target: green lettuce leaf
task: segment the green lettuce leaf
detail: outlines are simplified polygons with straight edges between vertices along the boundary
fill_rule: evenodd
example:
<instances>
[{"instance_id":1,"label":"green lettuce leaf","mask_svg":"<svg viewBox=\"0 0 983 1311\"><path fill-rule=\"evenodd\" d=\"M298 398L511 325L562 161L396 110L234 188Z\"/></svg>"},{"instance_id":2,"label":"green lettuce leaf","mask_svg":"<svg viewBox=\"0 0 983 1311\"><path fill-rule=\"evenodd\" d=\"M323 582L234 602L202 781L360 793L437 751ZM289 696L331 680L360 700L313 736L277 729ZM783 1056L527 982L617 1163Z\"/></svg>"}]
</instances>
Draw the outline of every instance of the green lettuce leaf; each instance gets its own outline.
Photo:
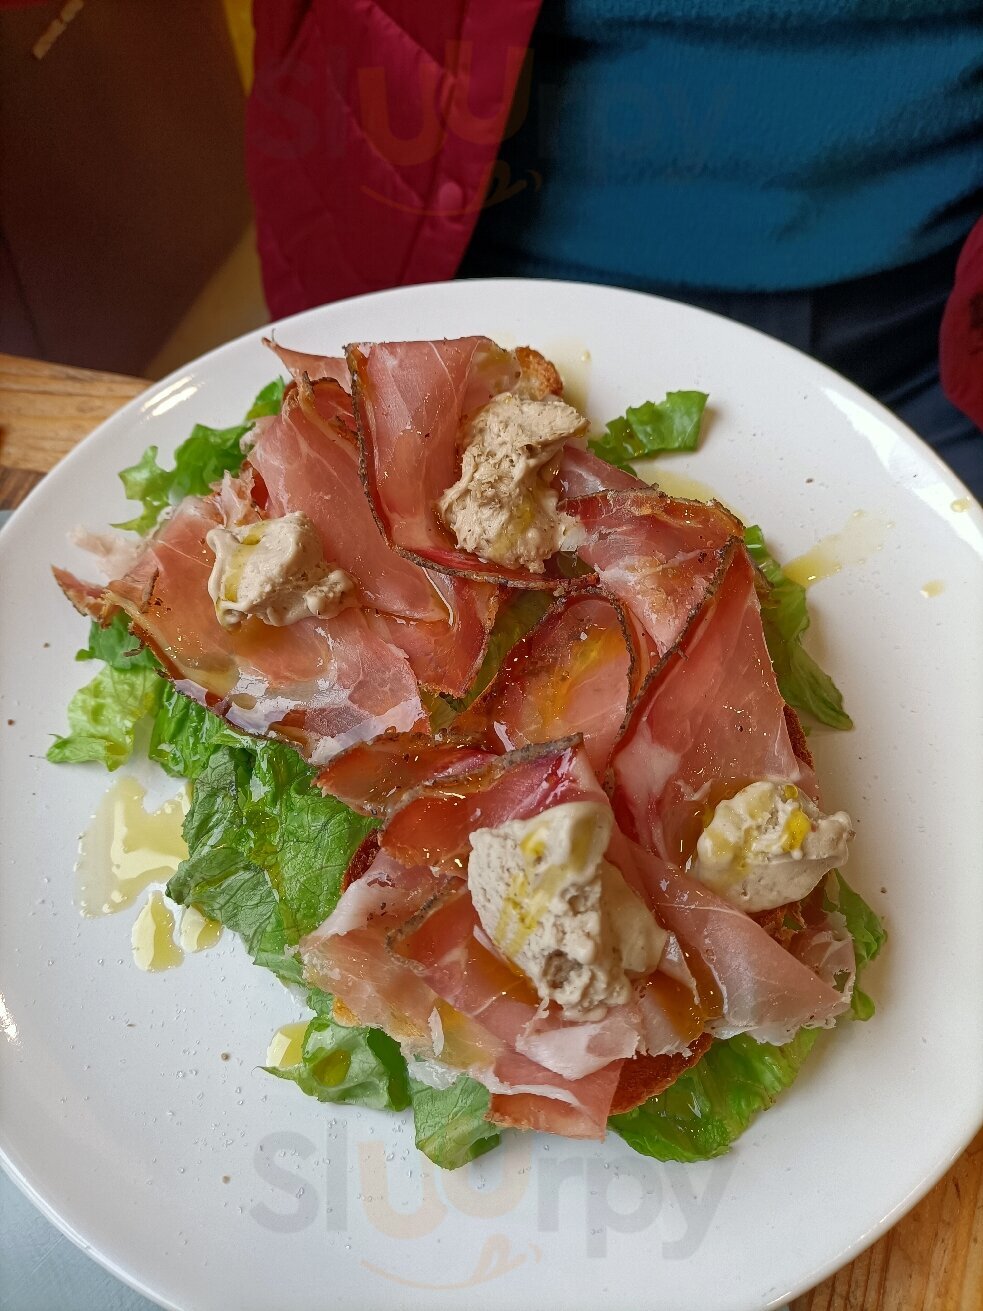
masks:
<instances>
[{"instance_id":1,"label":"green lettuce leaf","mask_svg":"<svg viewBox=\"0 0 983 1311\"><path fill-rule=\"evenodd\" d=\"M87 646L77 653L76 660L103 660L107 664L90 682L72 696L67 711L69 733L54 740L46 754L51 763L100 762L112 771L124 764L132 754L137 726L146 716L154 714L159 704L164 684L158 673L160 667L152 654L142 649L138 641L128 632L126 617L118 613L105 629L92 622Z\"/></svg>"},{"instance_id":2,"label":"green lettuce leaf","mask_svg":"<svg viewBox=\"0 0 983 1311\"><path fill-rule=\"evenodd\" d=\"M277 896L264 870L252 859L252 840L247 821L253 756L247 748L217 747L195 782L190 809L183 827L189 853L167 885L167 895L179 905L195 904L203 913L238 934L255 962L270 969L287 982L302 983L300 966L295 957L286 954L286 935Z\"/></svg>"},{"instance_id":3,"label":"green lettuce leaf","mask_svg":"<svg viewBox=\"0 0 983 1311\"><path fill-rule=\"evenodd\" d=\"M161 666L152 652L142 646L139 640L129 632L127 616L118 610L105 628L94 622L90 623L88 645L76 654L76 660L82 661L94 659L102 660L117 670L126 671L138 668L159 670Z\"/></svg>"},{"instance_id":4,"label":"green lettuce leaf","mask_svg":"<svg viewBox=\"0 0 983 1311\"><path fill-rule=\"evenodd\" d=\"M219 717L177 691L170 682L165 682L159 707L153 723L148 750L148 757L158 763L172 776L195 780L206 766L215 748L220 745L249 748L249 739L237 732Z\"/></svg>"},{"instance_id":5,"label":"green lettuce leaf","mask_svg":"<svg viewBox=\"0 0 983 1311\"><path fill-rule=\"evenodd\" d=\"M408 1105L410 1096L405 1061L396 1042L378 1029L341 1026L325 1015L316 1015L309 1023L303 1039L301 1063L287 1068L263 1067L275 1077L294 1082L306 1093L323 1102L354 1104L380 1110L401 1111Z\"/></svg>"},{"instance_id":6,"label":"green lettuce leaf","mask_svg":"<svg viewBox=\"0 0 983 1311\"><path fill-rule=\"evenodd\" d=\"M246 420L251 421L261 417L266 417L278 415L282 407L283 397L288 382L283 378L279 376L261 389L246 415Z\"/></svg>"},{"instance_id":7,"label":"green lettuce leaf","mask_svg":"<svg viewBox=\"0 0 983 1311\"><path fill-rule=\"evenodd\" d=\"M851 1017L863 1021L870 1019L875 1012L875 1002L859 986L861 975L866 965L878 955L888 936L879 917L860 895L851 888L839 871L833 871L827 883L824 903L826 910L838 910L843 916L854 943L857 971L851 1002Z\"/></svg>"},{"instance_id":8,"label":"green lettuce leaf","mask_svg":"<svg viewBox=\"0 0 983 1311\"><path fill-rule=\"evenodd\" d=\"M630 1112L610 1117L608 1125L639 1153L665 1161L694 1162L723 1154L757 1114L771 1105L794 1080L817 1039L819 1029L801 1029L790 1042L781 1046L762 1045L746 1035L715 1041L697 1065L684 1072L667 1090Z\"/></svg>"},{"instance_id":9,"label":"green lettuce leaf","mask_svg":"<svg viewBox=\"0 0 983 1311\"><path fill-rule=\"evenodd\" d=\"M222 733L237 737L221 725L203 767L200 763L201 740L197 728L178 749L197 771L191 806L183 829L190 853L168 884L168 895L180 905L193 904L240 935L254 959L288 981L301 982L300 962L287 950L325 919L337 903L342 875L355 849L375 822L356 815L336 799L323 796L312 784L314 773L288 745L242 738L237 746L219 739Z\"/></svg>"},{"instance_id":10,"label":"green lettuce leaf","mask_svg":"<svg viewBox=\"0 0 983 1311\"><path fill-rule=\"evenodd\" d=\"M749 553L770 585L769 591L762 599L762 615L765 637L782 696L788 704L811 715L820 722L836 729L851 729L854 722L844 709L842 696L835 684L803 647L802 639L810 623L804 588L787 577L779 564L767 549L760 526L752 525L745 529L745 542Z\"/></svg>"},{"instance_id":11,"label":"green lettuce leaf","mask_svg":"<svg viewBox=\"0 0 983 1311\"><path fill-rule=\"evenodd\" d=\"M250 409L245 423L222 429L196 424L189 437L176 449L173 469L164 469L157 461L158 447L150 445L137 462L120 473L126 496L142 504L142 511L133 518L115 526L145 534L155 527L163 510L178 503L187 495L204 495L212 484L221 479L225 471L238 472L243 460L241 441L256 418L277 413L285 385L281 378L261 389Z\"/></svg>"},{"instance_id":12,"label":"green lettuce leaf","mask_svg":"<svg viewBox=\"0 0 983 1311\"><path fill-rule=\"evenodd\" d=\"M609 422L603 435L589 443L592 450L601 458L621 468L628 468L631 462L651 456L663 451L691 451L696 449L699 441L702 418L708 397L701 391L669 391L664 400L658 404L648 401L637 407L629 407L624 415Z\"/></svg>"},{"instance_id":13,"label":"green lettuce leaf","mask_svg":"<svg viewBox=\"0 0 983 1311\"><path fill-rule=\"evenodd\" d=\"M122 670L108 664L86 685L72 696L67 711L69 734L54 739L45 756L52 763L98 762L113 772L132 756L137 725L144 717L155 712L161 695L162 681L156 670L144 667Z\"/></svg>"},{"instance_id":14,"label":"green lettuce leaf","mask_svg":"<svg viewBox=\"0 0 983 1311\"><path fill-rule=\"evenodd\" d=\"M415 1079L410 1073L409 1089L414 1118L416 1147L442 1169L456 1169L495 1148L501 1141L500 1131L485 1119L489 1103L489 1092L483 1085L463 1074L446 1090L437 1090Z\"/></svg>"},{"instance_id":15,"label":"green lettuce leaf","mask_svg":"<svg viewBox=\"0 0 983 1311\"><path fill-rule=\"evenodd\" d=\"M375 820L358 815L336 799L325 796L311 783L315 773L291 747L261 740L255 744L250 799L245 808L245 821L250 830L252 858L264 869L277 895L287 944L293 945L323 922L336 905L341 893L341 879L355 849L377 825Z\"/></svg>"}]
</instances>

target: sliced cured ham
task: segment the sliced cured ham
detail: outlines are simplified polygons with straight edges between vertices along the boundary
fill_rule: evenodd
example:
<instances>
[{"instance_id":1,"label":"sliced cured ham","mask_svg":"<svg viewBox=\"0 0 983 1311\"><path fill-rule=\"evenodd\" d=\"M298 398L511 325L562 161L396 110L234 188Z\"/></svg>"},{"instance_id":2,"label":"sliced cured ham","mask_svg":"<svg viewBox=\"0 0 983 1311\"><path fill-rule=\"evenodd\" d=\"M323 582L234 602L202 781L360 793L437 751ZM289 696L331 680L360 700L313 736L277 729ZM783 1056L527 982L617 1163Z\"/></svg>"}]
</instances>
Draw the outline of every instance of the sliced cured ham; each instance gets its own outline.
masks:
<instances>
[{"instance_id":1,"label":"sliced cured ham","mask_svg":"<svg viewBox=\"0 0 983 1311\"><path fill-rule=\"evenodd\" d=\"M347 886L330 918L298 944L307 982L335 995L358 1023L380 1027L398 1040L407 1052L444 1061L479 1076L491 1068L501 1049L501 1044L481 1026L447 1006L412 968L387 949L387 937L432 896L436 885L432 872L425 867L407 868L380 852L362 876Z\"/></svg>"},{"instance_id":2,"label":"sliced cured ham","mask_svg":"<svg viewBox=\"0 0 983 1311\"><path fill-rule=\"evenodd\" d=\"M486 944L466 883L452 875L440 894L391 938L391 949L456 1010L477 1020L502 1042L562 1079L576 1081L634 1053L639 1041L639 1016L634 1006L613 1007L601 1020L590 1022L566 1022L555 1006L546 1010L528 979L520 974Z\"/></svg>"},{"instance_id":3,"label":"sliced cured ham","mask_svg":"<svg viewBox=\"0 0 983 1311\"><path fill-rule=\"evenodd\" d=\"M564 510L582 524L586 537L578 552L581 558L596 570L601 583L630 609L651 640L659 657L675 644L704 599L721 565L723 548L743 534L739 521L722 506L675 499L651 488L604 492L567 501Z\"/></svg>"},{"instance_id":4,"label":"sliced cured ham","mask_svg":"<svg viewBox=\"0 0 983 1311\"><path fill-rule=\"evenodd\" d=\"M729 548L718 583L679 644L652 673L638 698L612 758L612 802L618 822L626 834L674 864L685 865L695 848L705 810L755 780L772 779L794 783L816 797L816 780L811 768L797 757L763 634L753 567L742 546Z\"/></svg>"},{"instance_id":5,"label":"sliced cured ham","mask_svg":"<svg viewBox=\"0 0 983 1311\"><path fill-rule=\"evenodd\" d=\"M375 634L363 612L351 608L328 620L313 617L283 628L273 628L251 619L232 632L219 625L207 587L214 556L204 540L209 530L223 522L215 501L190 498L181 504L152 539L132 572L108 586L107 599L127 611L134 631L154 649L177 688L247 732L291 740L312 763L324 763L340 750L388 731L420 731L429 725L415 678L404 653Z\"/></svg>"},{"instance_id":6,"label":"sliced cured ham","mask_svg":"<svg viewBox=\"0 0 983 1311\"><path fill-rule=\"evenodd\" d=\"M371 620L383 636L404 651L420 684L430 691L462 698L471 686L483 662L489 636L498 611L501 589L491 584L453 575L421 570L426 573L443 606L442 615L435 621L418 620L410 621L391 614L380 613ZM392 559L402 558L392 552Z\"/></svg>"},{"instance_id":7,"label":"sliced cured ham","mask_svg":"<svg viewBox=\"0 0 983 1311\"><path fill-rule=\"evenodd\" d=\"M299 383L305 376L312 382L323 379L333 380L348 394L351 389L349 370L344 356L324 356L312 353L301 352L284 347L272 339L266 338L263 343L275 353L294 381Z\"/></svg>"},{"instance_id":8,"label":"sliced cured ham","mask_svg":"<svg viewBox=\"0 0 983 1311\"><path fill-rule=\"evenodd\" d=\"M360 600L367 606L410 619L438 622L447 621L447 608L424 570L393 552L378 527L365 496L359 472L358 448L338 409L339 387L334 382L318 382L309 387L302 383L285 397L281 414L265 427L249 454L249 462L262 478L268 494L268 514L275 517L297 510L307 515L319 533L326 558L345 570L356 582Z\"/></svg>"},{"instance_id":9,"label":"sliced cured ham","mask_svg":"<svg viewBox=\"0 0 983 1311\"><path fill-rule=\"evenodd\" d=\"M518 1053L507 1049L497 1060L493 1072L497 1083L514 1086L515 1092L492 1091L487 1119L499 1125L559 1134L571 1138L600 1140L605 1137L607 1121L623 1069L629 1062L617 1061L577 1081L558 1081L555 1075Z\"/></svg>"},{"instance_id":10,"label":"sliced cured ham","mask_svg":"<svg viewBox=\"0 0 983 1311\"><path fill-rule=\"evenodd\" d=\"M474 771L488 760L489 752L469 741L452 739L440 742L422 734L397 734L359 744L338 755L317 775L316 784L326 793L338 798L354 809L366 815L384 816L399 806L410 791L432 781Z\"/></svg>"},{"instance_id":11,"label":"sliced cured ham","mask_svg":"<svg viewBox=\"0 0 983 1311\"><path fill-rule=\"evenodd\" d=\"M600 594L581 594L558 601L531 632L510 651L493 683L455 723L455 731L477 736L497 750L513 750L532 743L554 741L577 731L583 735L586 754L597 776L603 777L614 743L627 712L632 675L627 622L617 606Z\"/></svg>"},{"instance_id":12,"label":"sliced cured ham","mask_svg":"<svg viewBox=\"0 0 983 1311\"><path fill-rule=\"evenodd\" d=\"M389 822L381 838L383 848L407 865L425 864L452 872L463 872L470 847L470 834L479 827L495 827L510 820L529 818L552 806L579 800L606 800L592 772L579 737L528 748L497 758L472 772L426 785Z\"/></svg>"},{"instance_id":13,"label":"sliced cured ham","mask_svg":"<svg viewBox=\"0 0 983 1311\"><path fill-rule=\"evenodd\" d=\"M497 565L459 548L437 515L436 506L441 495L457 481L460 473L459 441L462 422L500 393L515 388L524 370L516 356L483 336L439 341L350 345L346 353L353 382L352 391L368 493L383 532L399 552L423 564L490 582L525 587L567 589L581 585L548 569L545 575Z\"/></svg>"},{"instance_id":14,"label":"sliced cured ham","mask_svg":"<svg viewBox=\"0 0 983 1311\"><path fill-rule=\"evenodd\" d=\"M79 614L101 623L107 616L106 592L103 585L82 580L70 572L58 567L52 567L52 573L60 589Z\"/></svg>"},{"instance_id":15,"label":"sliced cured ham","mask_svg":"<svg viewBox=\"0 0 983 1311\"><path fill-rule=\"evenodd\" d=\"M632 473L621 469L572 441L564 449L553 485L566 500L592 495L605 490L648 490L648 485Z\"/></svg>"},{"instance_id":16,"label":"sliced cured ham","mask_svg":"<svg viewBox=\"0 0 983 1311\"><path fill-rule=\"evenodd\" d=\"M264 428L248 458L266 487L270 516L301 510L315 524L327 559L344 569L356 582L360 603L379 612L370 623L381 638L403 649L419 682L433 691L463 696L481 663L498 606L498 588L488 584L428 571L394 551L380 531L361 482L357 444L352 436L349 399L334 382L316 382L310 387L304 380L286 396L281 414Z\"/></svg>"},{"instance_id":17,"label":"sliced cured ham","mask_svg":"<svg viewBox=\"0 0 983 1311\"><path fill-rule=\"evenodd\" d=\"M707 1030L720 1038L745 1032L761 1042L780 1044L790 1039L800 1027L828 1027L849 1005L849 989L839 990L832 985L830 971L815 972L825 962L828 943L812 933L802 944L803 959L782 947L755 920L673 866L621 839L614 856L621 870L644 895L662 923L671 930L683 948L700 990L701 1003L709 1016ZM841 967L846 956L837 957Z\"/></svg>"}]
</instances>

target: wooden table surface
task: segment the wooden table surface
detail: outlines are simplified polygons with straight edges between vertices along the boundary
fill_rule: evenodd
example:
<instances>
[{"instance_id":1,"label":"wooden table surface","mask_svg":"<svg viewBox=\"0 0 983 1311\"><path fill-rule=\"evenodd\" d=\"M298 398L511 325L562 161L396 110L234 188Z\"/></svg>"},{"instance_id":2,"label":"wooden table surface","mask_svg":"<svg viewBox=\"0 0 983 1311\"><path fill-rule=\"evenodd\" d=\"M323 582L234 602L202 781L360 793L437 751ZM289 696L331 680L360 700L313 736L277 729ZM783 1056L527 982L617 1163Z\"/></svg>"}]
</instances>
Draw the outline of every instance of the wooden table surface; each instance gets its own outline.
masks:
<instances>
[{"instance_id":1,"label":"wooden table surface","mask_svg":"<svg viewBox=\"0 0 983 1311\"><path fill-rule=\"evenodd\" d=\"M792 1311L980 1311L983 1306L983 1131L951 1169L921 1203L868 1250L829 1279L792 1303ZM13 508L80 439L148 385L143 380L0 355L0 509Z\"/></svg>"}]
</instances>

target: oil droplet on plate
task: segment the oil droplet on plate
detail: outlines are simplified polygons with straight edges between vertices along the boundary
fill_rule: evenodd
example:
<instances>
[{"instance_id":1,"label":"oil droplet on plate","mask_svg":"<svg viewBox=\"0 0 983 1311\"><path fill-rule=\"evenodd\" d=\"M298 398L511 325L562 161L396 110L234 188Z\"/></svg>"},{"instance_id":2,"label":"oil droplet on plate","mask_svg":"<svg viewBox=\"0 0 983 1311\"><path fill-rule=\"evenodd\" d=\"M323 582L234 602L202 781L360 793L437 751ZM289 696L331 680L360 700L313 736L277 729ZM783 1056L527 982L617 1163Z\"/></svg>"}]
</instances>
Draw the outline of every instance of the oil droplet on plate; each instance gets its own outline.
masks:
<instances>
[{"instance_id":1,"label":"oil droplet on plate","mask_svg":"<svg viewBox=\"0 0 983 1311\"><path fill-rule=\"evenodd\" d=\"M185 953L196 953L207 949L218 943L224 927L220 923L205 916L194 906L188 906L183 909L180 923L179 936L180 945Z\"/></svg>"},{"instance_id":2,"label":"oil droplet on plate","mask_svg":"<svg viewBox=\"0 0 983 1311\"><path fill-rule=\"evenodd\" d=\"M125 775L113 784L102 799L88 828L81 838L76 866L76 900L83 915L94 916L115 912L130 904L150 882L169 878L188 854L182 833L182 824L189 805L189 791L187 787L155 811L149 813L143 806L145 790L135 778Z\"/></svg>"},{"instance_id":3,"label":"oil droplet on plate","mask_svg":"<svg viewBox=\"0 0 983 1311\"><path fill-rule=\"evenodd\" d=\"M562 379L564 399L583 414L587 414L590 375L591 354L584 341L571 337L553 339L543 348L546 356L555 365Z\"/></svg>"},{"instance_id":4,"label":"oil droplet on plate","mask_svg":"<svg viewBox=\"0 0 983 1311\"><path fill-rule=\"evenodd\" d=\"M920 590L922 595L927 598L932 598L941 594L945 589L945 584L943 580L931 580L923 585Z\"/></svg>"},{"instance_id":5,"label":"oil droplet on plate","mask_svg":"<svg viewBox=\"0 0 983 1311\"><path fill-rule=\"evenodd\" d=\"M805 587L839 573L845 566L862 563L883 548L887 533L893 526L893 522L880 519L862 510L856 510L843 529L820 540L812 549L783 566L785 574L793 581Z\"/></svg>"},{"instance_id":6,"label":"oil droplet on plate","mask_svg":"<svg viewBox=\"0 0 983 1311\"><path fill-rule=\"evenodd\" d=\"M645 480L650 482L668 495L675 498L692 500L707 503L721 499L707 484L685 475L671 472L660 466L658 461L653 461L651 467L644 473Z\"/></svg>"},{"instance_id":7,"label":"oil droplet on plate","mask_svg":"<svg viewBox=\"0 0 983 1311\"><path fill-rule=\"evenodd\" d=\"M299 1021L282 1026L274 1034L269 1043L266 1061L266 1065L279 1069L285 1069L300 1063L302 1054L302 1040L308 1026L308 1021Z\"/></svg>"},{"instance_id":8,"label":"oil droplet on plate","mask_svg":"<svg viewBox=\"0 0 983 1311\"><path fill-rule=\"evenodd\" d=\"M175 923L173 914L165 902L161 891L153 890L132 926L131 939L134 961L142 971L159 972L181 965L185 953L173 940Z\"/></svg>"},{"instance_id":9,"label":"oil droplet on plate","mask_svg":"<svg viewBox=\"0 0 983 1311\"><path fill-rule=\"evenodd\" d=\"M968 497L962 497L953 500L950 505L951 510L956 513L968 511L972 504L972 498Z\"/></svg>"}]
</instances>

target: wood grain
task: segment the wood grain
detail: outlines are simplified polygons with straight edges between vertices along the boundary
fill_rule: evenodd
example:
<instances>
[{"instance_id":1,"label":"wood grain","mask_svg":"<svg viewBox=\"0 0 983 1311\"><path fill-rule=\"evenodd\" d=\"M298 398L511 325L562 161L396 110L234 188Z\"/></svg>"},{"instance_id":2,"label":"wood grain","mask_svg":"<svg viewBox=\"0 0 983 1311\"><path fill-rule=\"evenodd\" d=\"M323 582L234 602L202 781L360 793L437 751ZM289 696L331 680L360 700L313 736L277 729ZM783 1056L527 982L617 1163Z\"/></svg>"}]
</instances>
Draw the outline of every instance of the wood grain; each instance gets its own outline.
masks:
<instances>
[{"instance_id":1,"label":"wood grain","mask_svg":"<svg viewBox=\"0 0 983 1311\"><path fill-rule=\"evenodd\" d=\"M144 380L0 354L0 468L11 470L29 470L39 473L47 472L89 432L149 385Z\"/></svg>"},{"instance_id":2,"label":"wood grain","mask_svg":"<svg viewBox=\"0 0 983 1311\"><path fill-rule=\"evenodd\" d=\"M957 1162L915 1209L865 1252L826 1281L792 1302L789 1311L979 1311L983 1306L983 1130ZM143 380L41 363L0 355L0 508L13 508L48 470L88 431L148 385Z\"/></svg>"}]
</instances>

